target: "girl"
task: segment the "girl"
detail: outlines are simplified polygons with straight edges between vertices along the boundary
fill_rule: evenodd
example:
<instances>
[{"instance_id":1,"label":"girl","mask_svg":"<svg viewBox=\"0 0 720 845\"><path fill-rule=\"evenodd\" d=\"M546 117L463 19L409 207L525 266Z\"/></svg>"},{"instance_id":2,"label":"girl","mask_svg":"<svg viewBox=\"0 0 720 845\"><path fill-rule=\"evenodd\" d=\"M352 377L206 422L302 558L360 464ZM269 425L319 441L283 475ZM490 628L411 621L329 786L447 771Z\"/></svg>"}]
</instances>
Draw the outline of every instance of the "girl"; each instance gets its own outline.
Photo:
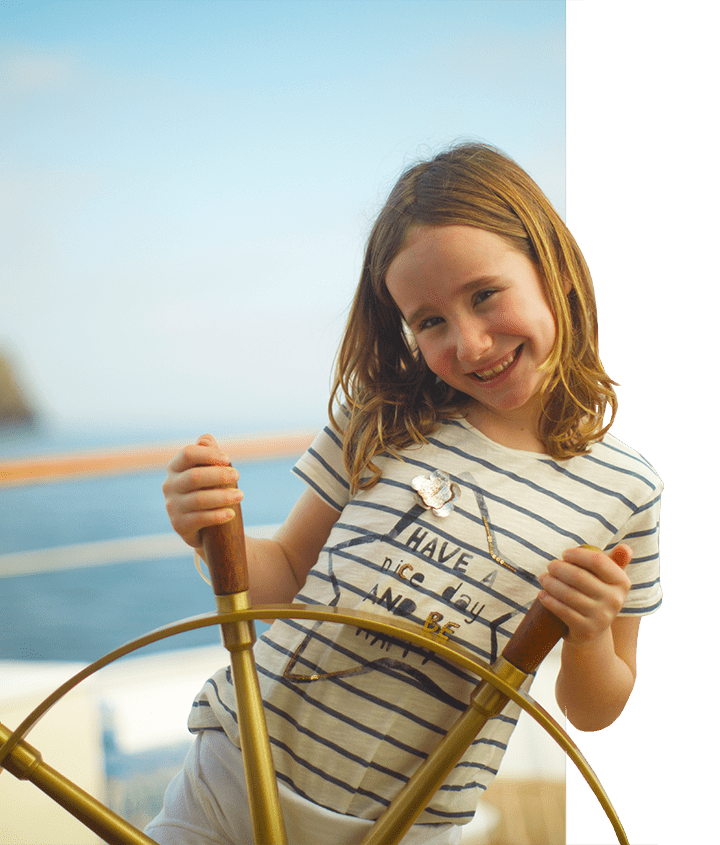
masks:
<instances>
[{"instance_id":1,"label":"girl","mask_svg":"<svg viewBox=\"0 0 720 845\"><path fill-rule=\"evenodd\" d=\"M273 540L247 540L253 604L295 601L360 608L434 624L489 663L496 658L536 596L568 625L556 687L557 702L579 730L600 730L617 718L632 692L639 618L659 607L658 524L661 481L642 457L607 433L616 411L616 396L598 357L595 301L589 271L571 234L533 180L509 158L485 144L456 147L403 173L375 223L339 355L328 425L294 469L309 485ZM290 843L357 843L465 706L475 679L420 650L351 627L277 620L255 649ZM241 796L243 781L233 691L227 669L208 682L194 703L188 726L199 736L184 769L167 790L165 808L147 830L159 843L252 843ZM455 843L497 770L519 713L512 704L485 727L402 842ZM199 529L228 520L242 493L222 487L239 476L208 434L173 459L164 488L171 524L189 545L199 550Z\"/></svg>"}]
</instances>

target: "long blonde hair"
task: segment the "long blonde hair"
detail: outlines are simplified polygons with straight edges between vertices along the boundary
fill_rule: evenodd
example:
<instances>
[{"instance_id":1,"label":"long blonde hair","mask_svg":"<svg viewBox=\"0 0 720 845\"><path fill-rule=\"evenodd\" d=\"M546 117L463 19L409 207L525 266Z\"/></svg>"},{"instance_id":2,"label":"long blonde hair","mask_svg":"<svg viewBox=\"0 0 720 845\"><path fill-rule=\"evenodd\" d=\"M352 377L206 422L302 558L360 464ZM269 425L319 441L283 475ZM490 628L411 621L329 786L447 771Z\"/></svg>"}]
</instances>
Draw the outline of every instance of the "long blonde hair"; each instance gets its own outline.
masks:
<instances>
[{"instance_id":1,"label":"long blonde hair","mask_svg":"<svg viewBox=\"0 0 720 845\"><path fill-rule=\"evenodd\" d=\"M371 487L381 474L373 459L382 453L394 454L410 445L423 443L443 418L462 416L470 397L438 381L425 362L386 287L385 278L389 266L403 246L410 226L470 225L497 234L535 263L556 325L556 342L543 367L547 375L540 391L542 408L539 435L547 454L560 460L587 452L590 445L604 435L614 420L618 404L612 381L603 370L598 351L597 311L590 272L574 239L540 188L512 159L490 145L473 143L459 145L408 169L397 182L375 222L368 240L362 271L338 355L329 411L334 427L344 429L344 459L353 490ZM348 421L338 422L338 405L350 412ZM608 406L612 415L607 425L602 425Z\"/></svg>"}]
</instances>

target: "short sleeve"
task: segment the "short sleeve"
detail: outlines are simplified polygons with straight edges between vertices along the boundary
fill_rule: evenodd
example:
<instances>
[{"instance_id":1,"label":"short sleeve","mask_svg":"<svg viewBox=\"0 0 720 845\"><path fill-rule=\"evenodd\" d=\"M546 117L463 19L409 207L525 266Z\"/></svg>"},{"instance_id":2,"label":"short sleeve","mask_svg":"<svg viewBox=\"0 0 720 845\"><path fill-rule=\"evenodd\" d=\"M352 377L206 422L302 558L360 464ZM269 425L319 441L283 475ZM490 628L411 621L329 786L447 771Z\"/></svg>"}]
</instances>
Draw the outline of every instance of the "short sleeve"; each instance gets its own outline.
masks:
<instances>
[{"instance_id":1,"label":"short sleeve","mask_svg":"<svg viewBox=\"0 0 720 845\"><path fill-rule=\"evenodd\" d=\"M338 511L342 511L350 499L350 482L344 465L342 435L328 424L317 436L310 447L294 466L293 471L301 478L325 501Z\"/></svg>"},{"instance_id":2,"label":"short sleeve","mask_svg":"<svg viewBox=\"0 0 720 845\"><path fill-rule=\"evenodd\" d=\"M614 538L612 546L624 543L633 549L633 558L626 570L632 585L621 613L625 615L644 615L652 613L659 608L662 601L662 591L660 581L659 527L662 484L658 478L658 484L646 501L639 505Z\"/></svg>"}]
</instances>

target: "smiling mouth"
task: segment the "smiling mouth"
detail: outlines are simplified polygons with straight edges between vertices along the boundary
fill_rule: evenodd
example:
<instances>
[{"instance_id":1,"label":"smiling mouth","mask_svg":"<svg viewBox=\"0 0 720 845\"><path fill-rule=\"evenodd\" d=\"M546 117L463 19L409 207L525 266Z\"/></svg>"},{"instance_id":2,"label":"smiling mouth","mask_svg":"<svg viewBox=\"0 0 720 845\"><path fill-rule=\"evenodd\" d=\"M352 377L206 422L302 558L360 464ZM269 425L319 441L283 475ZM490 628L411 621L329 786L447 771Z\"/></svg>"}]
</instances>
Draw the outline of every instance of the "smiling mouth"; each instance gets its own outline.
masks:
<instances>
[{"instance_id":1,"label":"smiling mouth","mask_svg":"<svg viewBox=\"0 0 720 845\"><path fill-rule=\"evenodd\" d=\"M522 345L520 345L501 361L491 368L486 370L469 373L470 376L481 382L486 382L495 378L509 368L517 359L522 349Z\"/></svg>"}]
</instances>

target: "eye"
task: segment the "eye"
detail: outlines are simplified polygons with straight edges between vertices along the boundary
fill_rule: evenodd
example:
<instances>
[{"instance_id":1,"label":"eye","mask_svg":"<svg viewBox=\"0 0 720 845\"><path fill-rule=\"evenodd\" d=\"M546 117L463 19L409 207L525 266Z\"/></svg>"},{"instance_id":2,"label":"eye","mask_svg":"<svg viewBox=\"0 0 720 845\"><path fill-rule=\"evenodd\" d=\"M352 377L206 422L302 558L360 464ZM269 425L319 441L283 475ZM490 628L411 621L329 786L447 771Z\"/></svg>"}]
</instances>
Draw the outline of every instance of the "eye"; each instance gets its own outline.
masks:
<instances>
[{"instance_id":1,"label":"eye","mask_svg":"<svg viewBox=\"0 0 720 845\"><path fill-rule=\"evenodd\" d=\"M438 325L443 322L443 318L435 316L425 318L418 324L417 331L421 331L425 329L433 328L434 326Z\"/></svg>"},{"instance_id":2,"label":"eye","mask_svg":"<svg viewBox=\"0 0 720 845\"><path fill-rule=\"evenodd\" d=\"M473 300L473 304L483 304L498 291L496 289L488 288L478 290L474 295Z\"/></svg>"}]
</instances>

